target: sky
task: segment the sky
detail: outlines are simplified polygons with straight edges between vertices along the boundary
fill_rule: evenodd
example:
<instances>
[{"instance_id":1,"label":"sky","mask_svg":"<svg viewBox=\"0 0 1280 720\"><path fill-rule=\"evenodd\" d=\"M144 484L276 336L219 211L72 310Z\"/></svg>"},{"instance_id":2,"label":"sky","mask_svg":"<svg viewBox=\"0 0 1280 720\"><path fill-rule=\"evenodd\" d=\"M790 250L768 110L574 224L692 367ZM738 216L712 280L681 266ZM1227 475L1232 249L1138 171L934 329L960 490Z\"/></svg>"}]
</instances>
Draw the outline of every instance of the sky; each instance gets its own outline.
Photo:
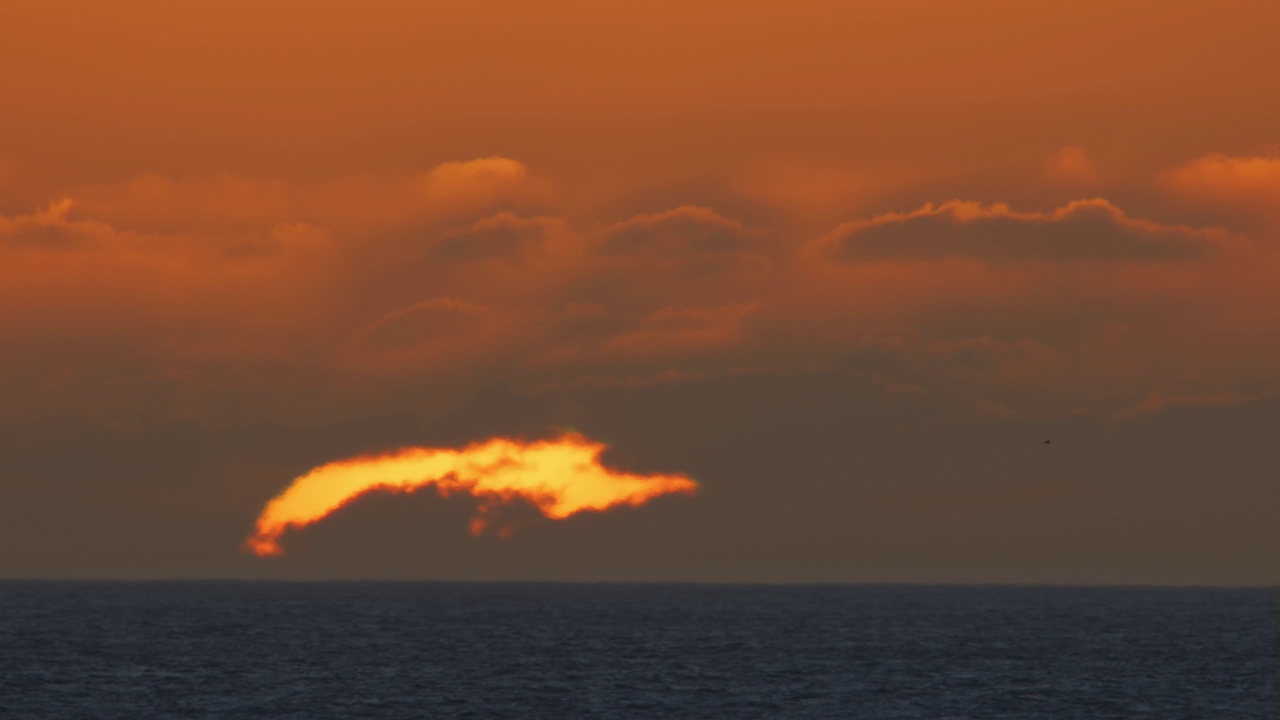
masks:
<instances>
[{"instance_id":1,"label":"sky","mask_svg":"<svg viewBox=\"0 0 1280 720\"><path fill-rule=\"evenodd\" d=\"M1274 584L1280 535L1280 114L1280 5L1267 1L925 0L408 1L7 0L0 7L0 577L375 579L642 581ZM456 448L500 437L537 441L568 432L608 445L601 461L620 472L690 476L699 491L551 521L517 500L504 510L511 536L467 533L477 500L428 492L370 495L285 538L283 556L259 559L242 548L264 504L312 467L407 447Z\"/></svg>"}]
</instances>

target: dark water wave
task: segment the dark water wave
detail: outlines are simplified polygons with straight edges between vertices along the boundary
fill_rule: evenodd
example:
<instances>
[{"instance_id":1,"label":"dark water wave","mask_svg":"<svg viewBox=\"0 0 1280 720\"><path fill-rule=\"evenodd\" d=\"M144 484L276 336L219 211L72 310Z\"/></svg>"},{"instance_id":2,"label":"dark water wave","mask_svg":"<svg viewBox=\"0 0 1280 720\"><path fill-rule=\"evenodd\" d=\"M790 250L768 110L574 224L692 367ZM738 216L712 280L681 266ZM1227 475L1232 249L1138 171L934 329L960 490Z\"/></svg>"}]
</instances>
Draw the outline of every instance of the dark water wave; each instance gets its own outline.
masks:
<instances>
[{"instance_id":1,"label":"dark water wave","mask_svg":"<svg viewBox=\"0 0 1280 720\"><path fill-rule=\"evenodd\" d=\"M1230 589L865 586L755 586L366 583L300 584L213 582L154 583L0 582L0 717L7 718L959 718L1276 718L1276 597L1271 589Z\"/></svg>"}]
</instances>

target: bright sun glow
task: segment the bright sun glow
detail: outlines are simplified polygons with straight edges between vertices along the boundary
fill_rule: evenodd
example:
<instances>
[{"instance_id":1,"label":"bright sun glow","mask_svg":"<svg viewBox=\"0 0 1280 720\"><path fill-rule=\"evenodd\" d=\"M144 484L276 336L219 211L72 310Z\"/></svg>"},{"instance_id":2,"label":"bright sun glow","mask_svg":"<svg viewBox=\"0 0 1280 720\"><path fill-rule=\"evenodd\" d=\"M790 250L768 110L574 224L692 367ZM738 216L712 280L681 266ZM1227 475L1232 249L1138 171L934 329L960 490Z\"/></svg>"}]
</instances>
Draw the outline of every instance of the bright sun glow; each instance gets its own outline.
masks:
<instances>
[{"instance_id":1,"label":"bright sun glow","mask_svg":"<svg viewBox=\"0 0 1280 720\"><path fill-rule=\"evenodd\" d=\"M615 471L602 466L598 458L606 446L573 433L555 439L530 442L498 437L460 449L438 448L407 448L386 455L348 459L323 465L300 477L266 505L244 547L260 557L283 554L279 541L286 530L303 528L322 519L353 500L373 491L408 492L431 486L444 496L464 492L482 500L479 509L471 524L471 534L479 534L487 528L489 510L517 499L531 503L547 518L560 520L584 511L601 511L620 505L640 506L656 496L673 493L694 494L698 484L681 474L638 475Z\"/></svg>"}]
</instances>

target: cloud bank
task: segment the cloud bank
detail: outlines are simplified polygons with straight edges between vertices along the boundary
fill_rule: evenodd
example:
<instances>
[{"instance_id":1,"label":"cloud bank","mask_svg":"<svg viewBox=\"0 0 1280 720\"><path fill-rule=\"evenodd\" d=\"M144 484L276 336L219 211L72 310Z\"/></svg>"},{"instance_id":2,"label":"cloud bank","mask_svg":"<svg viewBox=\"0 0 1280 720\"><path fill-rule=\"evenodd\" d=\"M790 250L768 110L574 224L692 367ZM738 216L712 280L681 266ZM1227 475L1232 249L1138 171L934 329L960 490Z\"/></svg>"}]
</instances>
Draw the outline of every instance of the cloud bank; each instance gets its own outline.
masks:
<instances>
[{"instance_id":1,"label":"cloud bank","mask_svg":"<svg viewBox=\"0 0 1280 720\"><path fill-rule=\"evenodd\" d=\"M955 199L845 220L822 232L770 217L766 200L740 195L731 210L692 203L620 216L603 208L582 214L579 200L517 160L498 157L446 163L415 174L335 178L309 183L222 175L173 178L150 173L110 185L85 186L30 212L0 216L0 323L14 350L0 359L10 413L216 418L277 417L376 409L404 397L500 382L531 388L838 367L902 386L972 398L980 411L1010 414L1086 412L1127 417L1165 406L1143 398L1248 397L1263 391L1280 350L1271 329L1277 263L1268 233L1249 221L1272 184L1271 159L1210 156L1169 169L1151 181L1177 203L1190 194L1213 204L1238 199L1238 229L1138 216L1103 198L1072 200L1041 211Z\"/></svg>"}]
</instances>

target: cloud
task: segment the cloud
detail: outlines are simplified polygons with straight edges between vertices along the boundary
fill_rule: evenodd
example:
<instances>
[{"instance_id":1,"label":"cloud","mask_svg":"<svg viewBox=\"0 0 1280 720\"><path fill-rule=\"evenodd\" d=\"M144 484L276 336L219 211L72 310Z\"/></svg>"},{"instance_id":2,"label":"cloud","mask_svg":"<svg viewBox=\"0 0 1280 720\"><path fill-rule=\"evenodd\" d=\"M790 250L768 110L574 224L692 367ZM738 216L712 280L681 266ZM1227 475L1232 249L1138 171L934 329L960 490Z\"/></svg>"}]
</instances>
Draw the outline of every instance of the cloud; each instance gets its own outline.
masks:
<instances>
[{"instance_id":1,"label":"cloud","mask_svg":"<svg viewBox=\"0 0 1280 720\"><path fill-rule=\"evenodd\" d=\"M763 251L764 231L750 229L739 221L725 217L710 208L683 206L664 212L639 215L608 225L595 242L596 252L594 276L587 281L583 292L598 296L610 296L616 303L641 312L656 310L671 304L701 306L748 302L760 295L773 279L775 264Z\"/></svg>"},{"instance_id":2,"label":"cloud","mask_svg":"<svg viewBox=\"0 0 1280 720\"><path fill-rule=\"evenodd\" d=\"M685 381L737 372L801 372L814 367L845 367L902 396L952 396L989 415L1113 412L1137 386L1161 387L1165 398L1252 392L1280 355L1273 336L1277 263L1248 238L1218 228L1185 226L1131 216L1107 199L1080 200L1046 212L1013 210L1009 205L954 201L856 218L814 234L748 204L741 217L711 206L687 204L620 217L557 198L523 163L488 157L398 176L349 176L302 184L223 175L172 180L151 174L86 190L91 200L58 200L37 210L0 216L0 321L11 349L0 361L13 412L42 406L67 410L234 416L239 412L310 417L319 407L385 409L499 380L525 389Z\"/></svg>"},{"instance_id":3,"label":"cloud","mask_svg":"<svg viewBox=\"0 0 1280 720\"><path fill-rule=\"evenodd\" d=\"M1073 146L1066 146L1055 153L1047 162L1044 170L1046 178L1052 182L1076 185L1092 183L1097 180L1098 174L1097 170L1081 148Z\"/></svg>"},{"instance_id":4,"label":"cloud","mask_svg":"<svg viewBox=\"0 0 1280 720\"><path fill-rule=\"evenodd\" d=\"M67 220L73 201L64 198L50 203L45 209L9 218L0 214L0 243L10 248L25 248L35 250L50 250L69 249L85 245L92 238L94 228L84 224L74 225Z\"/></svg>"},{"instance_id":5,"label":"cloud","mask_svg":"<svg viewBox=\"0 0 1280 720\"><path fill-rule=\"evenodd\" d=\"M555 218L543 217L525 218L509 213L500 213L461 227L446 230L433 244L432 257L443 262L477 262L500 260L518 264L525 262L531 254L537 253L552 236L566 229L564 222Z\"/></svg>"},{"instance_id":6,"label":"cloud","mask_svg":"<svg viewBox=\"0 0 1280 720\"><path fill-rule=\"evenodd\" d=\"M997 377L1004 380L1017 382L1050 380L1067 368L1068 363L1055 348L1028 338L1010 342L1001 341L988 336L961 339L957 341L937 340L925 345L921 354L924 361L943 368L961 377L984 378Z\"/></svg>"},{"instance_id":7,"label":"cloud","mask_svg":"<svg viewBox=\"0 0 1280 720\"><path fill-rule=\"evenodd\" d=\"M1251 211L1273 219L1280 213L1280 156L1233 157L1220 154L1211 154L1193 160L1164 172L1159 177L1159 182L1165 189L1181 199L1212 206Z\"/></svg>"},{"instance_id":8,"label":"cloud","mask_svg":"<svg viewBox=\"0 0 1280 720\"><path fill-rule=\"evenodd\" d=\"M510 343L513 334L504 322L510 321L493 308L449 297L442 297L423 301L392 311L361 328L336 357L344 368L363 373L395 373L401 376L438 376L458 373L483 362L505 342Z\"/></svg>"},{"instance_id":9,"label":"cloud","mask_svg":"<svg viewBox=\"0 0 1280 720\"><path fill-rule=\"evenodd\" d=\"M332 248L327 231L304 223L278 223L237 233L189 231L177 233L120 229L102 220L80 218L77 204L64 199L27 215L0 216L0 326L8 349L0 358L0 386L9 413L133 414L144 410L172 417L195 393L231 397L263 390L262 382L277 386L260 394L268 406L281 391L289 392L269 370L289 366L296 378L308 375L298 352L317 328L308 321L317 298L332 284Z\"/></svg>"},{"instance_id":10,"label":"cloud","mask_svg":"<svg viewBox=\"0 0 1280 720\"><path fill-rule=\"evenodd\" d=\"M77 208L89 216L117 227L148 232L189 233L194 230L231 232L250 230L297 218L297 188L284 180L269 178L250 178L224 172L212 175L176 178L152 172L138 175L120 183L99 184L72 188Z\"/></svg>"},{"instance_id":11,"label":"cloud","mask_svg":"<svg viewBox=\"0 0 1280 720\"><path fill-rule=\"evenodd\" d=\"M911 261L936 261L961 258L993 262L1108 262L1201 259L1230 244L1231 239L1225 232L1166 225L1130 217L1104 199L1075 201L1048 213L1015 211L1002 204L986 206L971 202L952 201L937 205L929 204L911 213L892 213L843 224L820 241L832 256L846 262L888 260Z\"/></svg>"},{"instance_id":12,"label":"cloud","mask_svg":"<svg viewBox=\"0 0 1280 720\"><path fill-rule=\"evenodd\" d=\"M602 355L621 359L630 359L697 354L710 350L721 349L742 339L744 318L761 308L758 302L711 308L663 308L644 317L637 326L609 338L602 348Z\"/></svg>"},{"instance_id":13,"label":"cloud","mask_svg":"<svg viewBox=\"0 0 1280 720\"><path fill-rule=\"evenodd\" d=\"M378 319L357 333L357 338L370 347L394 350L417 348L427 345L437 345L449 338L473 335L483 324L489 314L489 309L450 298L440 298L422 302L397 310Z\"/></svg>"},{"instance_id":14,"label":"cloud","mask_svg":"<svg viewBox=\"0 0 1280 720\"><path fill-rule=\"evenodd\" d=\"M449 162L436 166L419 180L424 200L433 208L448 208L452 212L469 212L502 203L524 199L549 191L545 183L534 181L525 165L517 161L501 157L488 157L464 162Z\"/></svg>"},{"instance_id":15,"label":"cloud","mask_svg":"<svg viewBox=\"0 0 1280 720\"><path fill-rule=\"evenodd\" d=\"M122 182L73 185L67 191L84 215L123 229L163 233L242 233L284 222L306 222L335 230L365 233L469 219L503 210L519 210L540 207L554 194L550 183L534 176L524 164L499 156L460 162L446 162L422 172L343 175L319 181L299 182L269 177L250 177L227 172L175 177L152 172L136 175Z\"/></svg>"},{"instance_id":16,"label":"cloud","mask_svg":"<svg viewBox=\"0 0 1280 720\"><path fill-rule=\"evenodd\" d=\"M749 231L741 222L724 217L707 207L682 206L666 212L638 215L612 225L608 228L602 247L604 254L634 256L670 255L674 252L683 252L718 255L747 250Z\"/></svg>"},{"instance_id":17,"label":"cloud","mask_svg":"<svg viewBox=\"0 0 1280 720\"><path fill-rule=\"evenodd\" d=\"M1235 406L1257 401L1271 393L1243 394L1229 391L1216 393L1191 395L1179 394L1167 395L1159 391L1153 390L1142 400L1134 405L1128 406L1112 414L1111 419L1115 421L1122 421L1145 415L1158 414L1171 407L1202 407Z\"/></svg>"}]
</instances>

